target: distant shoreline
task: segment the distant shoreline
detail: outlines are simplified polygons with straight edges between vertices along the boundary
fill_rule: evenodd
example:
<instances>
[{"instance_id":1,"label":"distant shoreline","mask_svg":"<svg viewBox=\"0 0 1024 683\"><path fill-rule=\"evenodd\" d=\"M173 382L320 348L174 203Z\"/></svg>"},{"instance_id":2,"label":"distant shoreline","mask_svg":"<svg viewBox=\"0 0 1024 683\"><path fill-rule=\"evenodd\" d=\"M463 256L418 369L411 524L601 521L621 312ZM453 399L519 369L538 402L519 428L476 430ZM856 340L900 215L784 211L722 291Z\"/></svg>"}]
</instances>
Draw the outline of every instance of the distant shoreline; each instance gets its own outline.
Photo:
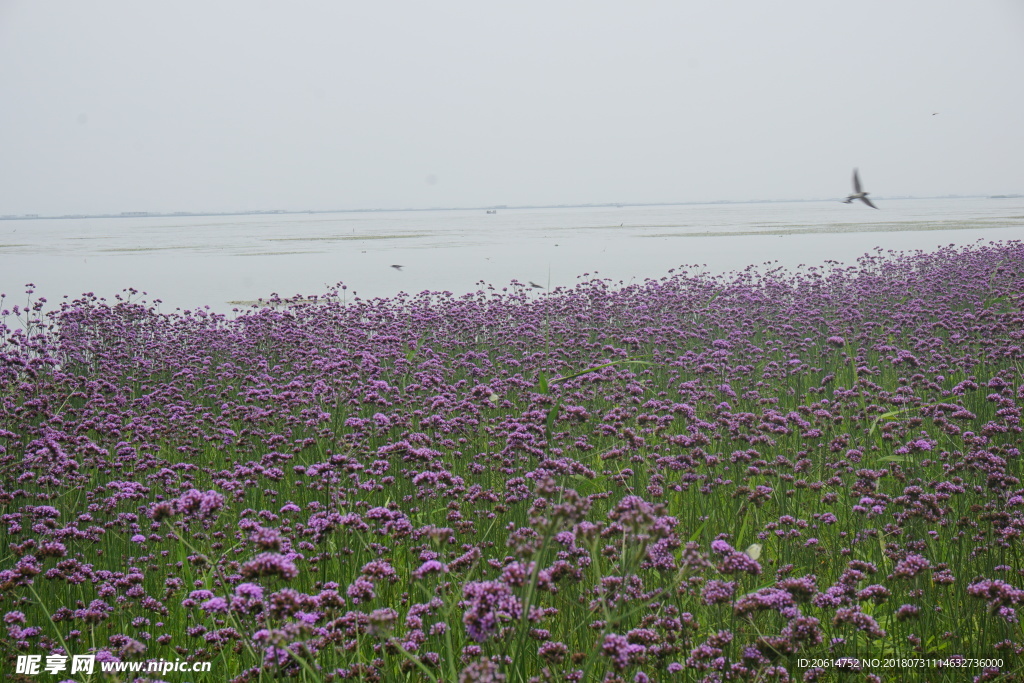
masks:
<instances>
[{"instance_id":1,"label":"distant shoreline","mask_svg":"<svg viewBox=\"0 0 1024 683\"><path fill-rule=\"evenodd\" d=\"M0 220L49 220L72 219L149 218L209 217L213 216L286 215L350 213L412 212L435 211L483 211L580 208L611 208L706 205L824 202L838 200L838 198L818 198L814 199L752 200L724 200L679 202L621 203L617 202L605 203L547 205L498 205L474 207L441 207L389 209L382 208L308 210L250 210L211 212L157 212L135 211L105 214L66 214L62 215L16 214L0 215ZM912 200L1002 198L1024 198L1024 195L948 195L939 197L922 197L906 196L876 197L880 200Z\"/></svg>"}]
</instances>

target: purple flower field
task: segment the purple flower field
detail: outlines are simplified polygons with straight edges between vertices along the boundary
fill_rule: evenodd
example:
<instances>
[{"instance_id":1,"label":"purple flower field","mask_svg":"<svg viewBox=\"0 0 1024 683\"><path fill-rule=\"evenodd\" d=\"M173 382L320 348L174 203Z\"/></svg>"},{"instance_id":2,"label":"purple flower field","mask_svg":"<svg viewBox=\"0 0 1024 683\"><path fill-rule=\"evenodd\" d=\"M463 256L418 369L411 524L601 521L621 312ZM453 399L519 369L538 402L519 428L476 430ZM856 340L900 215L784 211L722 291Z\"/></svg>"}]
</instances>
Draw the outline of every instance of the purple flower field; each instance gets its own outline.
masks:
<instances>
[{"instance_id":1,"label":"purple flower field","mask_svg":"<svg viewBox=\"0 0 1024 683\"><path fill-rule=\"evenodd\" d=\"M17 655L96 654L98 661L192 660L213 662L207 680L412 681L1021 681L1024 650L1024 468L1020 419L1024 380L1024 244L1013 242L912 253L864 255L855 266L745 271L717 277L683 269L628 287L596 279L540 296L521 284L460 296L440 292L344 302L339 291L224 316L203 310L160 313L155 305L85 296L43 314L45 301L0 301L0 671L13 678ZM927 667L885 665L894 658L927 660Z\"/></svg>"}]
</instances>

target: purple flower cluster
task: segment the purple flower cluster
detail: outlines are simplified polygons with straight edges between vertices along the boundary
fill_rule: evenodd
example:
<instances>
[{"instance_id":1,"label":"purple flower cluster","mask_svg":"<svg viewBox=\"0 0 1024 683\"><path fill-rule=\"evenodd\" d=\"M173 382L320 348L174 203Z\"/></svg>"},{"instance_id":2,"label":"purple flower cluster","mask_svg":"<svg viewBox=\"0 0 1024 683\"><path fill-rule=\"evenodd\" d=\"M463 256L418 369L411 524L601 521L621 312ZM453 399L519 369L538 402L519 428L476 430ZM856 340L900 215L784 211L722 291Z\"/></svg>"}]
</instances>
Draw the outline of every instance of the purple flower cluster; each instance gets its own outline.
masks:
<instances>
[{"instance_id":1,"label":"purple flower cluster","mask_svg":"<svg viewBox=\"0 0 1024 683\"><path fill-rule=\"evenodd\" d=\"M755 575L761 574L762 570L760 564L745 553L736 550L724 540L716 540L711 545L711 549L717 554L723 556L719 566L719 571L724 574L734 574L743 572Z\"/></svg>"},{"instance_id":2,"label":"purple flower cluster","mask_svg":"<svg viewBox=\"0 0 1024 683\"><path fill-rule=\"evenodd\" d=\"M519 619L522 613L522 604L507 584L497 581L470 582L463 587L464 598L463 605L465 609L463 619L469 637L476 642L483 642L497 633L502 625Z\"/></svg>"},{"instance_id":3,"label":"purple flower cluster","mask_svg":"<svg viewBox=\"0 0 1024 683\"><path fill-rule=\"evenodd\" d=\"M1024 597L1017 557L1024 534L1020 401L1024 398L1024 244L1006 243L905 254L867 254L855 265L785 271L753 268L720 277L685 269L628 286L595 279L539 297L518 285L460 296L439 292L343 302L339 293L281 301L226 317L205 310L168 312L128 299L66 299L53 313L0 306L0 525L6 558L0 566L1 657L93 652L102 657L214 659L236 683L321 673L326 681L413 679L427 671L438 680L822 680L826 674L796 662L876 652L974 652L975 636L999 653L1024 653L1018 616Z\"/></svg>"}]
</instances>

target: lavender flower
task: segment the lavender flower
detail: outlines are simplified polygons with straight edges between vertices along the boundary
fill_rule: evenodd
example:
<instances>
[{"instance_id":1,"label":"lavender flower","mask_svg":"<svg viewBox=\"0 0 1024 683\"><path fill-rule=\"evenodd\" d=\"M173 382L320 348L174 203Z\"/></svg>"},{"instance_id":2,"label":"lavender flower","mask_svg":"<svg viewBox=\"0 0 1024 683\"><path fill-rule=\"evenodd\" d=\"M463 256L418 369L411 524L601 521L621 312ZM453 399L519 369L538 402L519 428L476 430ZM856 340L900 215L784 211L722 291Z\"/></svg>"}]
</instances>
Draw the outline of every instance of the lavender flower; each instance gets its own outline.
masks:
<instances>
[{"instance_id":1,"label":"lavender flower","mask_svg":"<svg viewBox=\"0 0 1024 683\"><path fill-rule=\"evenodd\" d=\"M505 583L491 581L466 583L463 590L465 598L461 604L465 609L463 619L469 638L482 643L495 634L503 623L516 620L521 616L522 604Z\"/></svg>"},{"instance_id":2,"label":"lavender flower","mask_svg":"<svg viewBox=\"0 0 1024 683\"><path fill-rule=\"evenodd\" d=\"M294 579L299 573L293 561L284 555L273 553L263 553L242 565L241 570L242 577L253 578L271 576L278 576L287 580Z\"/></svg>"},{"instance_id":3,"label":"lavender flower","mask_svg":"<svg viewBox=\"0 0 1024 683\"><path fill-rule=\"evenodd\" d=\"M724 582L716 580L710 580L705 586L703 590L703 600L705 604L710 605L728 602L734 594L736 589L736 582Z\"/></svg>"}]
</instances>

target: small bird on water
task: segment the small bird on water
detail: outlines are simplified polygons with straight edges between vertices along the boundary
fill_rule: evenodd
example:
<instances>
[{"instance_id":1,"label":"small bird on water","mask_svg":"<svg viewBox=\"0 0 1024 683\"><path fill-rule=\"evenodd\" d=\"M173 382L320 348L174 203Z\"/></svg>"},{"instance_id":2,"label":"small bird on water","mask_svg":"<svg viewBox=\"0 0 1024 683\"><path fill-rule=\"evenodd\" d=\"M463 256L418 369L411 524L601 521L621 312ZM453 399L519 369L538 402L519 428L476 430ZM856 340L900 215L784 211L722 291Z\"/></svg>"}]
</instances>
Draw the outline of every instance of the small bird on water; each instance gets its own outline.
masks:
<instances>
[{"instance_id":1,"label":"small bird on water","mask_svg":"<svg viewBox=\"0 0 1024 683\"><path fill-rule=\"evenodd\" d=\"M848 196L843 203L851 204L853 200L858 199L862 201L870 207L877 209L877 208L867 197L869 193L862 191L862 189L857 169L854 169L853 176L854 193Z\"/></svg>"},{"instance_id":2,"label":"small bird on water","mask_svg":"<svg viewBox=\"0 0 1024 683\"><path fill-rule=\"evenodd\" d=\"M397 270L403 270L401 269L405 266L401 265L392 265L389 267L391 267Z\"/></svg>"}]
</instances>

